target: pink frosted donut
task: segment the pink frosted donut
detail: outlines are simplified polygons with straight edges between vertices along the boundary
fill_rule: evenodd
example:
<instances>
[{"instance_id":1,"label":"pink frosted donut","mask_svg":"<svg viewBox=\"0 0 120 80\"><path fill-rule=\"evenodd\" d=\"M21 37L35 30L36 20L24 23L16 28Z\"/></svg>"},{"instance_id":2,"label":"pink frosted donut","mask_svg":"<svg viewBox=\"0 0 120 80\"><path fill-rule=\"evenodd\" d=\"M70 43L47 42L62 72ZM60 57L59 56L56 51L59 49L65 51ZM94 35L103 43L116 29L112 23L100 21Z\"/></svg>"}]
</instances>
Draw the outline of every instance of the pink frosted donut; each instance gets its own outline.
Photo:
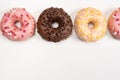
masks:
<instances>
[{"instance_id":1,"label":"pink frosted donut","mask_svg":"<svg viewBox=\"0 0 120 80\"><path fill-rule=\"evenodd\" d=\"M34 18L32 17L30 13L29 13L23 8L14 8L9 11L10 12L5 13L2 19L1 24L1 28L2 34L6 37L11 40L18 41L24 40L30 38L32 36L33 36L35 29L35 24L36 26ZM20 26L19 28L17 25L16 25L19 21Z\"/></svg>"},{"instance_id":2,"label":"pink frosted donut","mask_svg":"<svg viewBox=\"0 0 120 80\"><path fill-rule=\"evenodd\" d=\"M117 39L120 39L120 8L116 9L115 11L113 11L108 20L108 28L113 37Z\"/></svg>"}]
</instances>

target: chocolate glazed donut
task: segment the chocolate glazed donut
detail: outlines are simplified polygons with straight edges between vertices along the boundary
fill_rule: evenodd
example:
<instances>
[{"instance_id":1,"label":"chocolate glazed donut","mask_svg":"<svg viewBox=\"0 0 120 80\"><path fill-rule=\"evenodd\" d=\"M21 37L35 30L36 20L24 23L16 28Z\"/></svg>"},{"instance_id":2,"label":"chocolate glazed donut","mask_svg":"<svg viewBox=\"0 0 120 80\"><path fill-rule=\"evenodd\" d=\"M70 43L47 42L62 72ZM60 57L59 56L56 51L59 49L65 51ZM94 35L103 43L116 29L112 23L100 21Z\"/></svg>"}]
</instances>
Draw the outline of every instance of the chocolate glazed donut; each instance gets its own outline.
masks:
<instances>
[{"instance_id":1,"label":"chocolate glazed donut","mask_svg":"<svg viewBox=\"0 0 120 80\"><path fill-rule=\"evenodd\" d=\"M52 8L49 8L43 11L39 17L38 19L37 26L38 33L40 34L42 38L48 41L57 42L58 42L65 39L69 36L71 35L73 26L70 16L61 8L56 8L50 7ZM53 23L58 23L58 27L57 28L53 28L52 24L55 24Z\"/></svg>"}]
</instances>

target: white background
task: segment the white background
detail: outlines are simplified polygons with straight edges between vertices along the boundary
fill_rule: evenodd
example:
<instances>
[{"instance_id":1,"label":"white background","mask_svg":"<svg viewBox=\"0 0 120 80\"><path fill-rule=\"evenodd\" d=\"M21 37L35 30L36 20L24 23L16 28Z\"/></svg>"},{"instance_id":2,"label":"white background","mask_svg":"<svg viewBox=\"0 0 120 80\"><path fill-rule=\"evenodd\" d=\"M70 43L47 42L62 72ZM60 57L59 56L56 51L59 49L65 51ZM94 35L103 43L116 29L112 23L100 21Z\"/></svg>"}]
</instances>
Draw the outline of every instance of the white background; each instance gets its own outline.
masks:
<instances>
[{"instance_id":1,"label":"white background","mask_svg":"<svg viewBox=\"0 0 120 80\"><path fill-rule=\"evenodd\" d=\"M44 40L39 36L37 32L36 33L33 37L25 41L19 42L11 41L6 38L0 33L0 80L120 80L120 41L115 39L107 32L105 36L100 40L96 42L91 43L87 43L82 41L77 38L73 28L73 32L71 36L66 40L62 41L58 43L49 42ZM120 0L0 0L0 19L1 19L4 13L10 9L16 7L23 7L35 17L36 21L40 14L43 10L52 6L55 7L60 7L64 9L71 17L74 23L74 19L77 12L81 9L88 7L93 7L99 9L103 13L106 18L107 19L113 10L119 7L120 5Z\"/></svg>"}]
</instances>

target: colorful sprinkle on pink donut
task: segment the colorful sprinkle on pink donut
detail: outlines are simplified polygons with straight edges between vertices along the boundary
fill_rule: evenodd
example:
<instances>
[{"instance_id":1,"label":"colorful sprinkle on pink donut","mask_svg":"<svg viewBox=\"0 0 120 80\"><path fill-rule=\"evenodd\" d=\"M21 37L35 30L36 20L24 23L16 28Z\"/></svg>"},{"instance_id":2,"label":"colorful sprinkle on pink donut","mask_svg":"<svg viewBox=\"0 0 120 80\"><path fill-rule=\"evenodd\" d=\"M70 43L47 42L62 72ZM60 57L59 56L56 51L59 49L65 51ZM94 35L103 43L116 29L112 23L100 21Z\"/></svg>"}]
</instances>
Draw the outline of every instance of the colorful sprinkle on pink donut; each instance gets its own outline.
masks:
<instances>
[{"instance_id":1,"label":"colorful sprinkle on pink donut","mask_svg":"<svg viewBox=\"0 0 120 80\"><path fill-rule=\"evenodd\" d=\"M6 37L11 40L18 41L25 40L31 37L31 35L32 37L35 31L35 28L36 24L34 19L31 14L26 11L25 8L14 8L12 9L6 13L4 15L1 22L1 28L2 34ZM15 24L19 23L20 27L19 27Z\"/></svg>"}]
</instances>

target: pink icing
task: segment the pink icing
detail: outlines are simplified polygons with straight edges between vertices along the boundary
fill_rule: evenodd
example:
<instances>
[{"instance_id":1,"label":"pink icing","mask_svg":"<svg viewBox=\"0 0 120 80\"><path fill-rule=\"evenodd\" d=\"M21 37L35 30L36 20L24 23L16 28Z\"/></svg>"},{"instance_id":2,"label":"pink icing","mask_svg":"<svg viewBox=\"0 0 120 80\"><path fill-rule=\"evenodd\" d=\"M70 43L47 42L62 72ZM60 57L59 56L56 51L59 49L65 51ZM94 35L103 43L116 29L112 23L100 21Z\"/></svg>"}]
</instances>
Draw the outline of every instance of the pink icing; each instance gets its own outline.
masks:
<instances>
[{"instance_id":1,"label":"pink icing","mask_svg":"<svg viewBox=\"0 0 120 80\"><path fill-rule=\"evenodd\" d=\"M115 10L109 19L108 23L108 27L110 31L115 38L120 39L120 9L118 8L119 9Z\"/></svg>"},{"instance_id":2,"label":"pink icing","mask_svg":"<svg viewBox=\"0 0 120 80\"><path fill-rule=\"evenodd\" d=\"M34 34L35 28L35 21L33 17L23 8L14 8L9 11L10 12L5 13L3 17L1 22L1 26L2 34L9 39L17 41L24 40L29 38ZM20 22L21 25L18 29L18 26L17 28L15 24L16 22Z\"/></svg>"}]
</instances>

